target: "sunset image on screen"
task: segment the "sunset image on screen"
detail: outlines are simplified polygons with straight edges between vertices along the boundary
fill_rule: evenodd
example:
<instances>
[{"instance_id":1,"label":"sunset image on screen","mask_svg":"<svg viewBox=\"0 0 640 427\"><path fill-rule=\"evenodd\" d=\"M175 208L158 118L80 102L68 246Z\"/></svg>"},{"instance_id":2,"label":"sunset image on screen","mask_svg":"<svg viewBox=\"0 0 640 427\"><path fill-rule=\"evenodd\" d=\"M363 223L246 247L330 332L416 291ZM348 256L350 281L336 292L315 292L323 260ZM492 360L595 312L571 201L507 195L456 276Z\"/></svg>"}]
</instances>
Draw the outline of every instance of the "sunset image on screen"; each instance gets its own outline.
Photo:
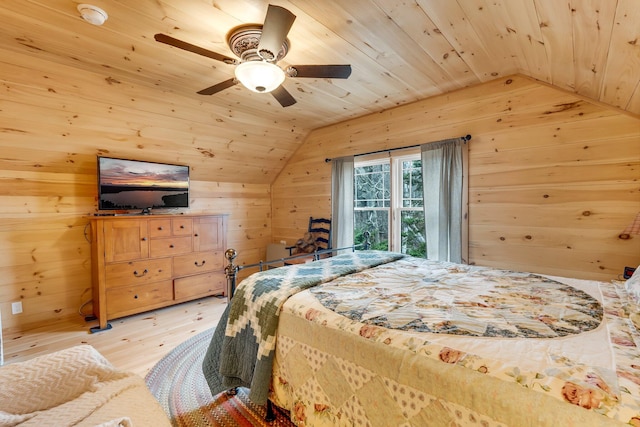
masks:
<instances>
[{"instance_id":1,"label":"sunset image on screen","mask_svg":"<svg viewBox=\"0 0 640 427\"><path fill-rule=\"evenodd\" d=\"M139 162L119 159L101 158L101 166L100 185L143 187L159 187L188 188L188 169L183 166L169 165L157 163Z\"/></svg>"},{"instance_id":2,"label":"sunset image on screen","mask_svg":"<svg viewBox=\"0 0 640 427\"><path fill-rule=\"evenodd\" d=\"M169 207L188 207L189 171L189 166L167 164L103 157L99 157L98 162L100 195L99 195L100 209L143 209Z\"/></svg>"}]
</instances>

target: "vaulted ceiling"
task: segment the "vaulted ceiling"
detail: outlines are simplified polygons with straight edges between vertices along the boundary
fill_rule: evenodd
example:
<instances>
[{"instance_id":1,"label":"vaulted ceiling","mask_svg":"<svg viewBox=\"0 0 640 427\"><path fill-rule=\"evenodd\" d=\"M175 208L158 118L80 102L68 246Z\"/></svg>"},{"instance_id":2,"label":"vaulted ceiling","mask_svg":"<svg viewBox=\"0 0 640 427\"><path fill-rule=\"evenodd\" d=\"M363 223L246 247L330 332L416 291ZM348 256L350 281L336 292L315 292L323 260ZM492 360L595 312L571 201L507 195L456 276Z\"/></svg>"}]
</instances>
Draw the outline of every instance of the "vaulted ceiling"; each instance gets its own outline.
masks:
<instances>
[{"instance_id":1,"label":"vaulted ceiling","mask_svg":"<svg viewBox=\"0 0 640 427\"><path fill-rule=\"evenodd\" d=\"M154 34L162 33L227 56L233 56L224 39L231 28L246 23L263 23L269 1L252 0L97 0L89 2L105 10L110 17L102 27L83 22L76 8L78 0L4 0L0 5L0 80L4 80L1 64L16 63L25 67L24 58L31 57L104 76L104 84L148 89L168 103L185 98L261 121L282 123L305 131L516 73L519 73L640 116L640 1L634 0L358 0L338 1L310 0L271 0L297 15L289 34L290 50L279 66L310 64L351 64L353 71L348 79L287 78L283 84L298 102L284 109L270 94L256 94L238 84L215 95L199 95L195 92L233 77L234 66L154 41ZM282 146L286 156L296 145ZM104 89L97 86L96 97Z\"/></svg>"}]
</instances>

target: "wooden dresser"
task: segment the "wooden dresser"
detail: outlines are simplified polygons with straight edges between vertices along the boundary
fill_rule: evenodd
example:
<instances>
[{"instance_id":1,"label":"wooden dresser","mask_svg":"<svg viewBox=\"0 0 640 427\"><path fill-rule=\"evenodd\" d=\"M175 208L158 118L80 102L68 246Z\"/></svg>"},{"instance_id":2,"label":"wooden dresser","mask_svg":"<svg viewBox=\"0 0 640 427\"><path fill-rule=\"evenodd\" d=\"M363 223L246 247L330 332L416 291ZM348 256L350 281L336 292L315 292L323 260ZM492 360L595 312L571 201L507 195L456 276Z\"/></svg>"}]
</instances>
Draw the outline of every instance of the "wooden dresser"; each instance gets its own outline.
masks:
<instances>
[{"instance_id":1,"label":"wooden dresser","mask_svg":"<svg viewBox=\"0 0 640 427\"><path fill-rule=\"evenodd\" d=\"M224 274L227 221L227 215L150 215L128 216L101 216L91 217L93 311L99 322L99 327L91 328L93 332L110 328L109 320L179 303L194 299L226 292L226 279Z\"/></svg>"}]
</instances>

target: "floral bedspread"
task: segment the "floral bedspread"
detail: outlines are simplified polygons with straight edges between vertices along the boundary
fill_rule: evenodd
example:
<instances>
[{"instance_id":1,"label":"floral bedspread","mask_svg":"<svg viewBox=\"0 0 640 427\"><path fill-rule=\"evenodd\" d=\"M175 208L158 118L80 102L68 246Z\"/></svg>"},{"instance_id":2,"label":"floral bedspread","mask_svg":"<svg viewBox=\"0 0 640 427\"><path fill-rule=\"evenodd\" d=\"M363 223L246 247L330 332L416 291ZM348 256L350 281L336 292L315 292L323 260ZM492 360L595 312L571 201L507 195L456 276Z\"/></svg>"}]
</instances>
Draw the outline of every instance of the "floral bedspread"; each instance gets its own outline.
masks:
<instances>
[{"instance_id":1,"label":"floral bedspread","mask_svg":"<svg viewBox=\"0 0 640 427\"><path fill-rule=\"evenodd\" d=\"M640 334L630 321L625 289L612 283L581 281L575 279L551 278L445 263L434 264L411 257L352 275L297 294L284 304L278 332L272 395L274 402L292 411L292 420L298 425L384 425L390 420L397 426L430 425L538 426L573 425L640 425ZM431 279L433 275L445 278L452 287L462 287L452 292ZM463 284L467 272L477 288ZM491 319L488 309L500 314L498 320ZM588 293L566 283L583 285ZM424 269L437 270L425 277ZM438 321L436 312L446 316ZM434 285L430 291L419 290Z\"/></svg>"},{"instance_id":2,"label":"floral bedspread","mask_svg":"<svg viewBox=\"0 0 640 427\"><path fill-rule=\"evenodd\" d=\"M326 307L352 320L382 327L401 330L475 336L514 338L552 338L575 334L594 329L602 322L603 310L599 302L586 292L551 279L531 274L469 266L445 265L433 261L425 260L419 264L407 263L399 270L395 264L345 277L312 289L311 293Z\"/></svg>"}]
</instances>

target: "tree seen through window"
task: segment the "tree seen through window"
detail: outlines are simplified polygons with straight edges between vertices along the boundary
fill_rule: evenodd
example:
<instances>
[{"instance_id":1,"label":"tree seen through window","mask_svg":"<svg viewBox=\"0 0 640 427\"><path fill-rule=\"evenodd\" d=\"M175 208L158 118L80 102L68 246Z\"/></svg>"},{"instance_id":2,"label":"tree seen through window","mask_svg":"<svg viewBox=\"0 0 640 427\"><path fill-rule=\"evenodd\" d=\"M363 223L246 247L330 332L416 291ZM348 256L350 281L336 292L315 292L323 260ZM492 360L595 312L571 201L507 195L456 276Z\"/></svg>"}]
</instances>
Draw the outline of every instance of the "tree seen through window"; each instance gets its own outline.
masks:
<instances>
[{"instance_id":1,"label":"tree seen through window","mask_svg":"<svg viewBox=\"0 0 640 427\"><path fill-rule=\"evenodd\" d=\"M356 163L354 173L354 240L356 244L362 243L364 231L368 231L371 236L372 249L396 251L422 257L426 254L423 207L421 162L418 154L409 157L389 158L377 161Z\"/></svg>"}]
</instances>

